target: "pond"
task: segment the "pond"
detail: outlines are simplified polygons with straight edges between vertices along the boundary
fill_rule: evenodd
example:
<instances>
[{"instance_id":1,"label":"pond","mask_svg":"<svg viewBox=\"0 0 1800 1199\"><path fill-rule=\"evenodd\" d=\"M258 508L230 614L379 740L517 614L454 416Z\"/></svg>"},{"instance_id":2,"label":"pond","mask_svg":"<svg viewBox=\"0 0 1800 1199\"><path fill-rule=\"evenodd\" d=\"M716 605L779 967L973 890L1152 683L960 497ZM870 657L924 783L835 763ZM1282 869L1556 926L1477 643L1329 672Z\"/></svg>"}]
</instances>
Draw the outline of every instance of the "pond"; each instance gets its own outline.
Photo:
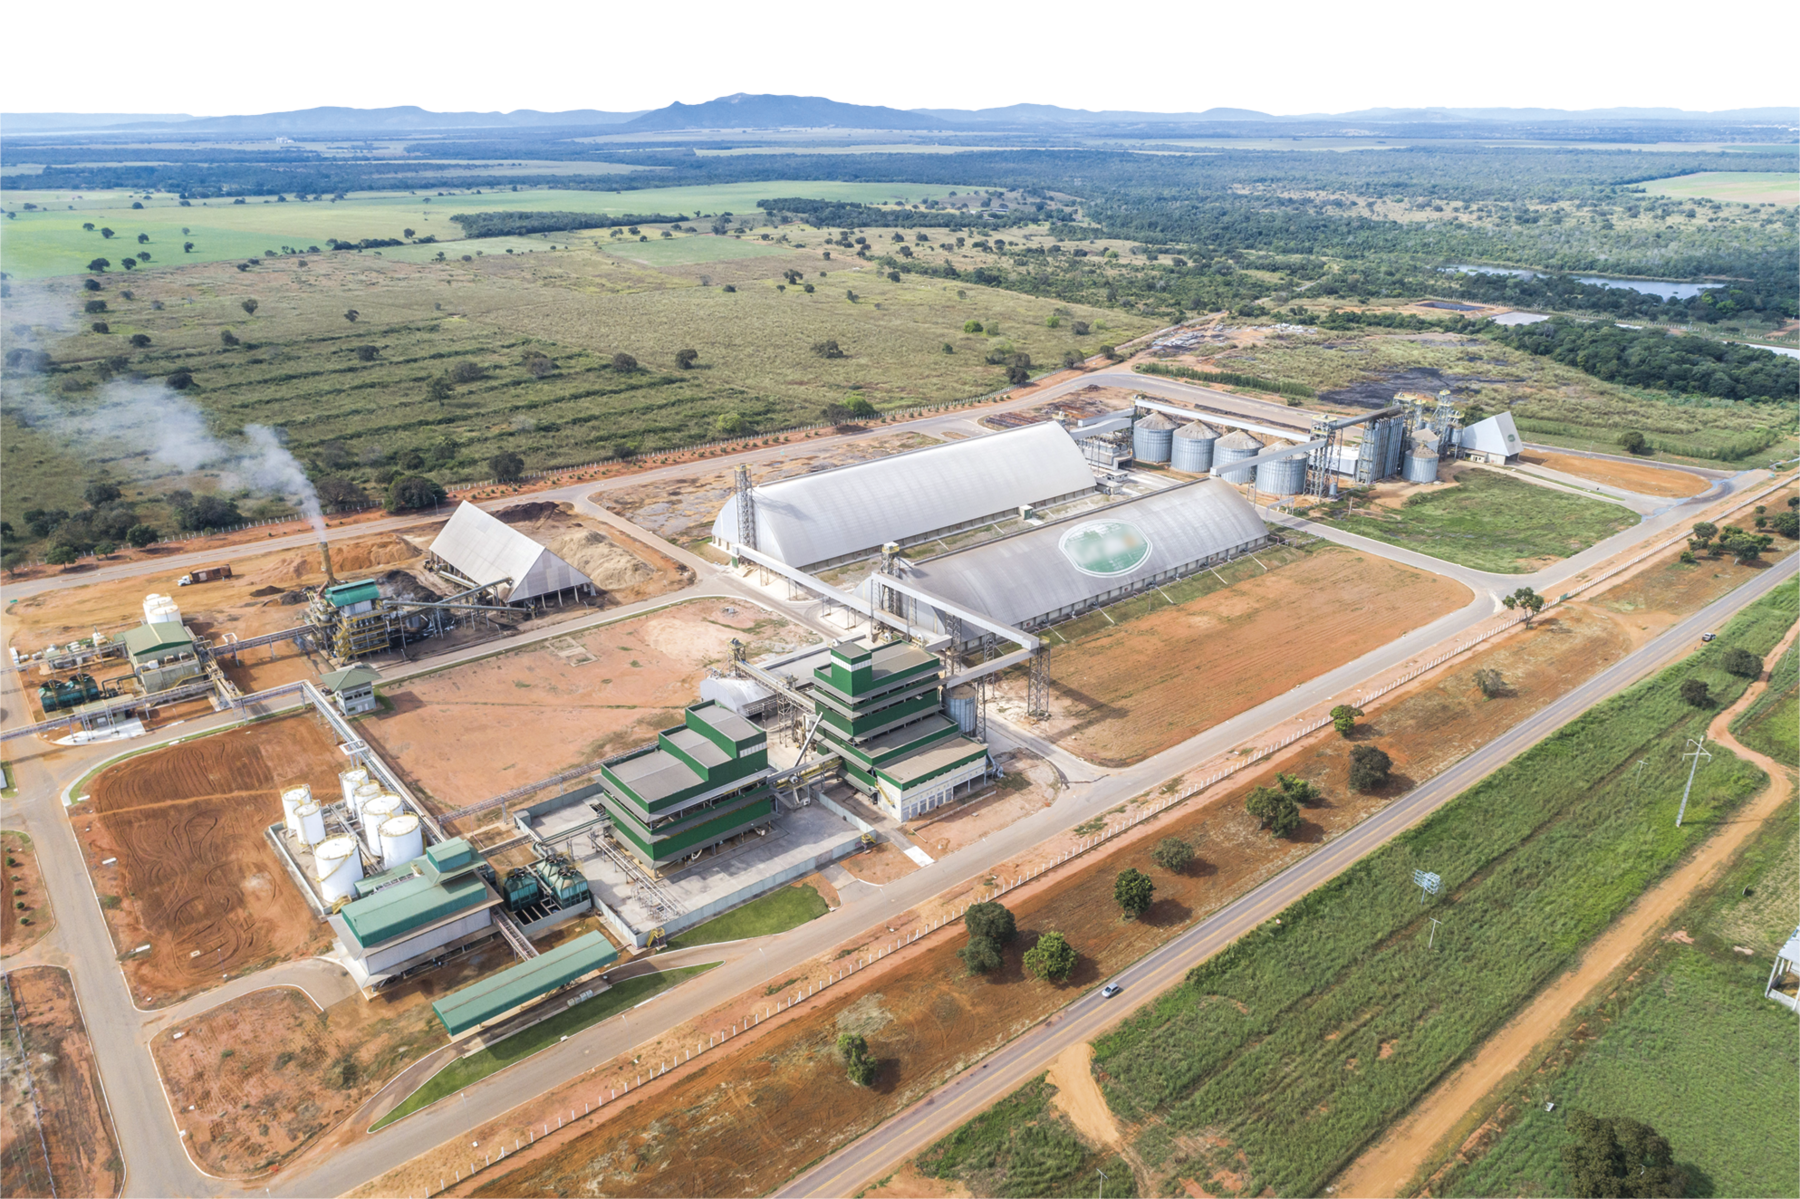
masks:
<instances>
[{"instance_id":1,"label":"pond","mask_svg":"<svg viewBox=\"0 0 1800 1199\"><path fill-rule=\"evenodd\" d=\"M1574 276L1580 282L1598 286L1624 288L1644 294L1655 295L1665 299L1689 299L1705 290L1719 288L1723 284L1631 279L1593 275ZM1536 278L1545 276L1548 272L1520 269L1458 264L1443 269L1454 272L1512 276L1520 278Z\"/></svg>"}]
</instances>

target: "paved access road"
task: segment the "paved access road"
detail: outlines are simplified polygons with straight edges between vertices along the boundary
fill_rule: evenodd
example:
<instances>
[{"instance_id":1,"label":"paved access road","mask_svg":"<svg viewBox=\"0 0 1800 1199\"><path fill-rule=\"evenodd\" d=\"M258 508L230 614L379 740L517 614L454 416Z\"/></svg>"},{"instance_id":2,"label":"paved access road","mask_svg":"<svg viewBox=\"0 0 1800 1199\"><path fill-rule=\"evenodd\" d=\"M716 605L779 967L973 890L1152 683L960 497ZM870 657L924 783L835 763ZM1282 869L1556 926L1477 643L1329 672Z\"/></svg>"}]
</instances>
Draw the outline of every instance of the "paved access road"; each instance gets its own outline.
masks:
<instances>
[{"instance_id":1,"label":"paved access road","mask_svg":"<svg viewBox=\"0 0 1800 1199\"><path fill-rule=\"evenodd\" d=\"M1774 588L1793 585L1800 556L1792 556L1743 587L1679 623L1652 641L1256 889L1195 924L1192 928L1109 980L1124 987L1123 995L1106 1001L1096 988L903 1113L802 1175L777 1193L783 1197L852 1195L1044 1071L1063 1049L1095 1038L1155 996L1181 983L1190 968L1270 919L1598 703L1694 651L1702 635Z\"/></svg>"}]
</instances>

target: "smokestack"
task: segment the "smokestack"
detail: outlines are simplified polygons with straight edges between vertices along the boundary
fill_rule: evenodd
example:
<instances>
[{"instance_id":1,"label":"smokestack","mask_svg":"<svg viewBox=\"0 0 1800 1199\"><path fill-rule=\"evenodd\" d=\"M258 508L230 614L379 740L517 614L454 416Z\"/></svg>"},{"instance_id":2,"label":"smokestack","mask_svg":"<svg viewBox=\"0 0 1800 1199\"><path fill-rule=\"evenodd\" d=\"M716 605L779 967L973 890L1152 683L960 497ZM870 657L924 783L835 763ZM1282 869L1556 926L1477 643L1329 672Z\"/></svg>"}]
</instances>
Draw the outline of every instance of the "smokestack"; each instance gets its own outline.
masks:
<instances>
[{"instance_id":1,"label":"smokestack","mask_svg":"<svg viewBox=\"0 0 1800 1199\"><path fill-rule=\"evenodd\" d=\"M334 586L337 582L333 569L329 547L327 541L321 540L319 546L327 586Z\"/></svg>"}]
</instances>

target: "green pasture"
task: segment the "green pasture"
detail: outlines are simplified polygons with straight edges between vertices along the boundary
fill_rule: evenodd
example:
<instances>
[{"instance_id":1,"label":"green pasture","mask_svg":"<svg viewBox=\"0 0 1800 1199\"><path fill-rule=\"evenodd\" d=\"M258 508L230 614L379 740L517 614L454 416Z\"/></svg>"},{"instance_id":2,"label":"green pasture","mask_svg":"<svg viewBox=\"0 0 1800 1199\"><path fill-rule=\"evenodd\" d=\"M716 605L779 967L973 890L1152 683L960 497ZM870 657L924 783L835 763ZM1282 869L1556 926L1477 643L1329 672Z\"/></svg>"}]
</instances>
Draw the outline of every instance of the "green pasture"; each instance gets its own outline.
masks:
<instances>
[{"instance_id":1,"label":"green pasture","mask_svg":"<svg viewBox=\"0 0 1800 1199\"><path fill-rule=\"evenodd\" d=\"M914 1164L923 1176L959 1182L973 1194L1011 1197L1085 1195L1115 1199L1134 1199L1139 1194L1132 1169L1118 1158L1093 1151L1081 1141L1066 1117L1050 1105L1054 1089L1041 1074L919 1155Z\"/></svg>"},{"instance_id":2,"label":"green pasture","mask_svg":"<svg viewBox=\"0 0 1800 1199\"><path fill-rule=\"evenodd\" d=\"M640 1004L695 975L718 966L718 962L635 976L621 981L600 994L475 1053L454 1060L442 1068L398 1106L371 1126L371 1133L459 1091L586 1028Z\"/></svg>"},{"instance_id":3,"label":"green pasture","mask_svg":"<svg viewBox=\"0 0 1800 1199\"><path fill-rule=\"evenodd\" d=\"M1796 1052L1795 1016L1763 996L1772 954L1792 931L1800 860L1796 808L1791 804L1763 830L1728 874L1674 923L1694 938L1692 945L1668 940L1621 988L1584 1016L1583 1032L1548 1057L1567 1066L1538 1075L1510 1098L1513 1115L1492 1146L1433 1193L1460 1196L1526 1196L1575 1194L1561 1160L1567 1110L1643 1120L1668 1139L1676 1160L1690 1171L1689 1195L1793 1195L1800 1172L1800 1143L1793 1133L1800 1111L1800 1055Z\"/></svg>"},{"instance_id":4,"label":"green pasture","mask_svg":"<svg viewBox=\"0 0 1800 1199\"><path fill-rule=\"evenodd\" d=\"M1190 972L1186 983L1153 1001L1095 1043L1095 1067L1109 1103L1138 1143L1156 1146L1155 1193L1177 1193L1186 1177L1213 1193L1313 1194L1553 977L1671 866L1768 782L1760 771L1720 750L1700 771L1682 829L1674 821L1688 771L1681 753L1717 710L1690 706L1677 693L1685 678L1707 681L1719 706L1733 701L1747 684L1719 665L1731 645L1766 654L1794 620L1800 598L1789 588L1759 600L1690 657L1584 714L1346 872ZM1426 905L1412 880L1415 869L1440 873L1444 890ZM1215 1173L1236 1168L1238 1178L1214 1182Z\"/></svg>"},{"instance_id":5,"label":"green pasture","mask_svg":"<svg viewBox=\"0 0 1800 1199\"><path fill-rule=\"evenodd\" d=\"M829 905L813 886L783 887L677 935L669 941L670 949L692 948L702 945L766 936L786 931L824 915L830 910Z\"/></svg>"},{"instance_id":6,"label":"green pasture","mask_svg":"<svg viewBox=\"0 0 1800 1199\"><path fill-rule=\"evenodd\" d=\"M1638 521L1636 514L1616 504L1539 486L1490 469L1463 470L1456 483L1412 495L1400 509L1363 510L1331 518L1330 523L1337 528L1469 567L1500 573L1520 573L1536 569L1533 559L1569 557Z\"/></svg>"},{"instance_id":7,"label":"green pasture","mask_svg":"<svg viewBox=\"0 0 1800 1199\"><path fill-rule=\"evenodd\" d=\"M1800 174L1780 172L1706 172L1652 181L1638 185L1651 194L1684 198L1709 199L1755 204L1771 202L1789 205L1800 203Z\"/></svg>"},{"instance_id":8,"label":"green pasture","mask_svg":"<svg viewBox=\"0 0 1800 1199\"><path fill-rule=\"evenodd\" d=\"M1791 646L1770 669L1770 681L1763 694L1732 722L1732 731L1746 746L1766 754L1777 761L1800 768L1800 646Z\"/></svg>"},{"instance_id":9,"label":"green pasture","mask_svg":"<svg viewBox=\"0 0 1800 1199\"><path fill-rule=\"evenodd\" d=\"M955 189L922 185L792 180L612 192L561 188L501 188L444 195L427 192L352 193L343 201L248 198L241 205L227 199L193 200L187 208L174 196L156 193L90 193L19 189L0 194L8 218L0 223L0 267L17 280L79 274L94 257L107 257L116 265L123 255L149 251L152 261L140 270L161 270L175 265L263 256L264 251L325 245L328 239L401 238L405 229L446 242L461 239L461 229L449 219L454 213L497 210L574 211L610 216L649 212L694 217L700 213L756 213L758 199L794 196L868 203L917 202ZM116 237L104 240L100 228L113 228ZM566 236L554 233L548 240L562 244ZM422 257L433 257L440 247L428 247ZM137 235L148 234L150 243L139 246ZM83 231L83 223L94 223L96 231Z\"/></svg>"}]
</instances>

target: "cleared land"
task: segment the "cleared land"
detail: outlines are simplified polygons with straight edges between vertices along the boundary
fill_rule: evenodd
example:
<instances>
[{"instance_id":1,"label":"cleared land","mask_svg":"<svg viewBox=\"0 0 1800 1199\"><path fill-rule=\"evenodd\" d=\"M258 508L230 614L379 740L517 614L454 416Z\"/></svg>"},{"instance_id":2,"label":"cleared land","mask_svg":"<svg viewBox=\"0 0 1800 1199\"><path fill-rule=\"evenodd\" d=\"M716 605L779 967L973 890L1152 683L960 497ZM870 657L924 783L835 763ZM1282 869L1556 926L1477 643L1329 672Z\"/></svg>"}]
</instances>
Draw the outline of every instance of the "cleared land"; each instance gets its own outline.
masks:
<instances>
[{"instance_id":1,"label":"cleared land","mask_svg":"<svg viewBox=\"0 0 1800 1199\"><path fill-rule=\"evenodd\" d=\"M1686 497L1700 494L1710 486L1710 481L1694 474L1642 464L1621 462L1540 451L1533 451L1520 455L1520 461L1646 495L1668 497Z\"/></svg>"},{"instance_id":2,"label":"cleared land","mask_svg":"<svg viewBox=\"0 0 1800 1199\"><path fill-rule=\"evenodd\" d=\"M1018 956L1044 928L1063 930L1085 958L1070 986L1080 988L1121 967L1307 852L1307 848L1381 808L1413 779L1427 777L1464 755L1475 740L1509 726L1568 689L1626 643L1606 618L1582 614L1576 630L1548 636L1508 634L1452 672L1395 693L1375 712L1373 733L1397 762L1395 791L1370 797L1347 789L1350 741L1319 737L1195 811L1179 811L1148 836L1178 835L1197 846L1200 860L1185 874L1173 875L1147 862L1151 840L1125 841L1010 901L1021 929L1002 970L987 978L970 977L955 954L964 939L955 933L921 942L792 1022L775 1023L728 1057L695 1070L616 1117L575 1134L513 1172L498 1175L479 1193L501 1195L561 1194L582 1186L640 1195L763 1194L823 1154L921 1097L951 1074L1068 1001L1071 991L1023 977ZM1293 841L1271 839L1241 808L1244 793L1271 778L1276 764L1316 781L1327 795ZM1129 864L1152 873L1158 900L1145 920L1120 921L1111 897L1114 874ZM883 1068L874 1088L849 1085L833 1046L839 1030L862 1032ZM1493 664L1518 683L1513 695L1482 701L1470 672ZM742 1119L751 1103L758 1119Z\"/></svg>"},{"instance_id":3,"label":"cleared land","mask_svg":"<svg viewBox=\"0 0 1800 1199\"><path fill-rule=\"evenodd\" d=\"M119 1193L125 1175L93 1052L67 970L35 965L0 975L6 994L0 998L0 1127L0 1192L10 1196L72 1195L109 1197Z\"/></svg>"},{"instance_id":4,"label":"cleared land","mask_svg":"<svg viewBox=\"0 0 1800 1199\"><path fill-rule=\"evenodd\" d=\"M1774 203L1788 205L1800 204L1800 175L1774 172L1703 172L1695 174L1652 181L1640 185L1646 192L1656 195L1724 200L1747 204Z\"/></svg>"},{"instance_id":5,"label":"cleared land","mask_svg":"<svg viewBox=\"0 0 1800 1199\"><path fill-rule=\"evenodd\" d=\"M1790 805L1756 837L1739 862L1677 920L1679 926L1618 987L1595 1003L1532 1076L1506 1095L1496 1115L1470 1139L1446 1173L1433 1180L1432 1193L1463 1196L1518 1196L1574 1193L1561 1162L1565 1113L1573 1108L1643 1120L1669 1139L1677 1160L1690 1171L1690 1195L1793 1195L1800 1157L1792 1131L1800 1100L1800 1056L1796 1052L1793 1014L1762 996L1770 956L1791 933L1800 869L1796 856L1796 809ZM1542 1110L1547 1099L1555 1099L1556 1112Z\"/></svg>"},{"instance_id":6,"label":"cleared land","mask_svg":"<svg viewBox=\"0 0 1800 1199\"><path fill-rule=\"evenodd\" d=\"M1335 527L1465 566L1500 573L1526 573L1579 552L1638 521L1636 514L1617 505L1535 485L1494 471L1470 467L1458 471L1452 486L1414 493L1397 510L1380 507L1353 511L1328 518Z\"/></svg>"},{"instance_id":7,"label":"cleared land","mask_svg":"<svg viewBox=\"0 0 1800 1199\"><path fill-rule=\"evenodd\" d=\"M22 832L4 831L0 833L0 854L4 859L4 909L0 913L0 956L9 957L20 952L38 940L55 925L32 839Z\"/></svg>"},{"instance_id":8,"label":"cleared land","mask_svg":"<svg viewBox=\"0 0 1800 1199\"><path fill-rule=\"evenodd\" d=\"M670 948L677 949L764 936L783 932L826 914L831 908L815 887L802 883L796 883L779 889L680 934L669 942Z\"/></svg>"},{"instance_id":9,"label":"cleared land","mask_svg":"<svg viewBox=\"0 0 1800 1199\"><path fill-rule=\"evenodd\" d=\"M810 632L747 604L704 599L555 638L555 643L577 642L591 659L577 666L546 642L402 682L382 691L383 711L362 721L363 735L403 771L420 797L444 811L472 803L653 739L656 731L678 723L680 710L697 700L699 682L708 667L730 660L732 639L742 639L757 655L812 643Z\"/></svg>"},{"instance_id":10,"label":"cleared land","mask_svg":"<svg viewBox=\"0 0 1800 1199\"><path fill-rule=\"evenodd\" d=\"M319 794L336 794L341 757L326 727L307 716L291 716L157 750L111 766L91 781L89 798L69 813L136 1003L158 1008L215 985L223 978L324 951L332 941L327 927L316 919L263 834L266 827L283 819L278 789L305 781Z\"/></svg>"},{"instance_id":11,"label":"cleared land","mask_svg":"<svg viewBox=\"0 0 1800 1199\"><path fill-rule=\"evenodd\" d=\"M1157 591L1057 628L1069 645L1054 640L1051 733L1069 750L1106 766L1136 762L1292 688L1469 602L1472 593L1458 582L1335 546L1319 545L1306 552L1283 550L1240 560L1221 572L1233 585L1208 571L1163 589L1173 606ZM1012 701L1022 685L1015 679L1003 693Z\"/></svg>"}]
</instances>

